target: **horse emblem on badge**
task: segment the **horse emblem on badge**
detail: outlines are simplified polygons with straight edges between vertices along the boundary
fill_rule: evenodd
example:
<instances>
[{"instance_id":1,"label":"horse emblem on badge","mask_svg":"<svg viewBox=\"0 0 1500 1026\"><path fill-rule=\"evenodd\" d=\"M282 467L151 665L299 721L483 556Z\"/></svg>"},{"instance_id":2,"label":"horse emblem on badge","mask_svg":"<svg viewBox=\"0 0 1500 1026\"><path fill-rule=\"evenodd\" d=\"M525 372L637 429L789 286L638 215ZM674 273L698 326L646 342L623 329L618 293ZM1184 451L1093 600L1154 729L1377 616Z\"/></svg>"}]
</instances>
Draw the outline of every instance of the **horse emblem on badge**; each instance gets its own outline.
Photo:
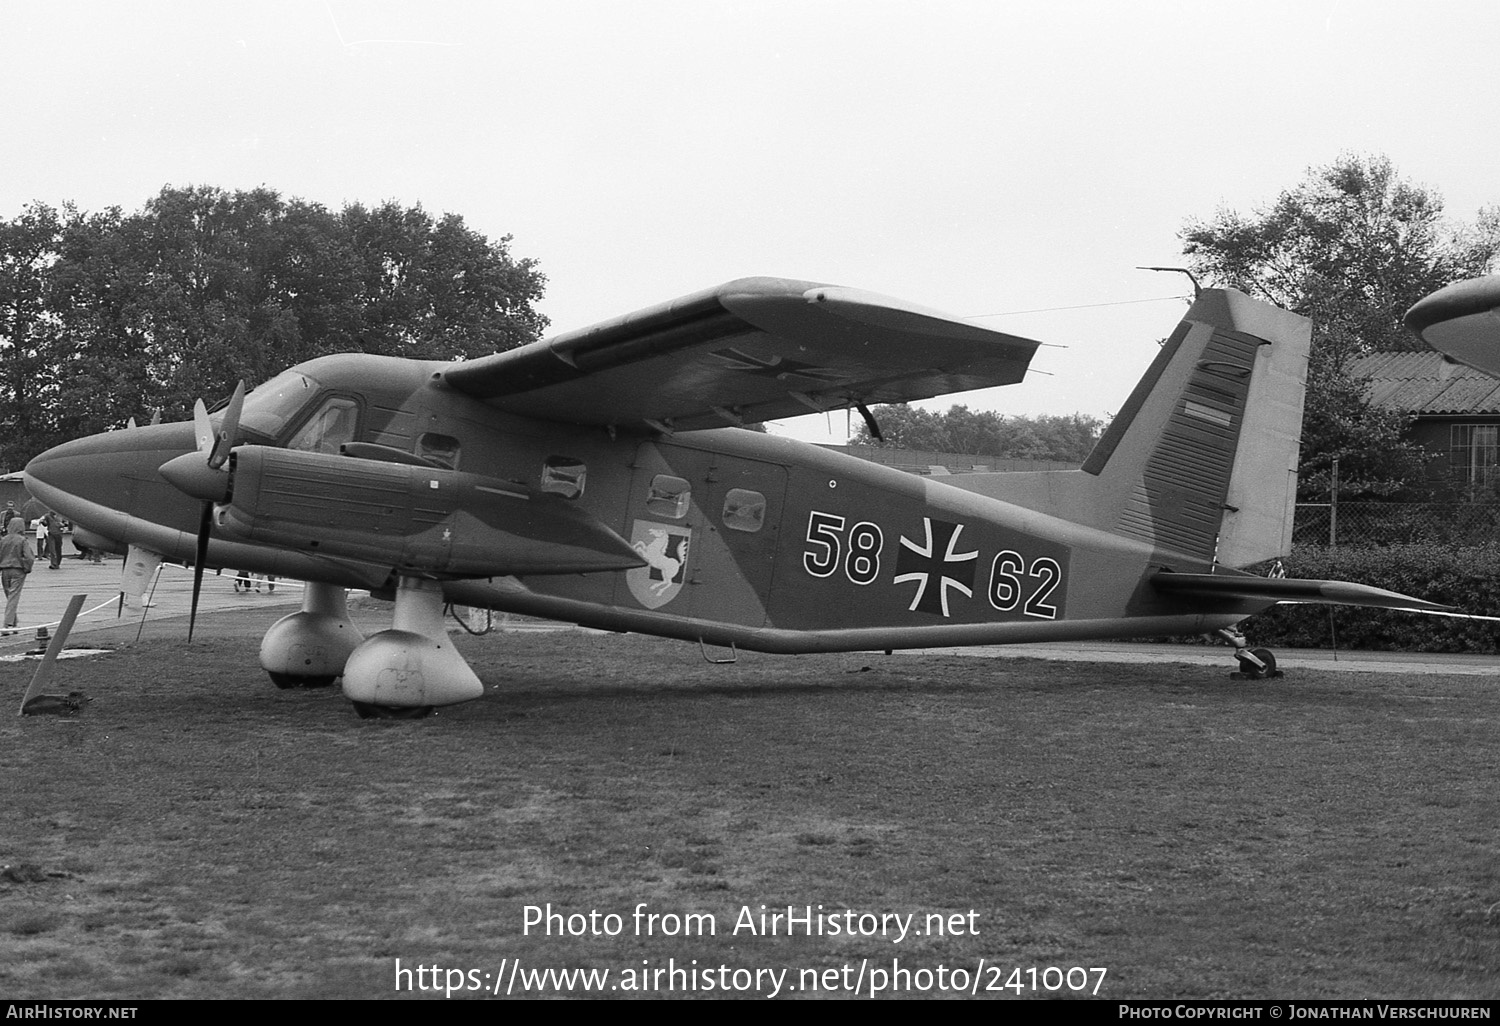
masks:
<instances>
[{"instance_id":1,"label":"horse emblem on badge","mask_svg":"<svg viewBox=\"0 0 1500 1026\"><path fill-rule=\"evenodd\" d=\"M647 608L654 609L669 603L680 591L684 583L692 528L639 520L635 520L630 544L648 565L631 569L626 572L627 585L636 599Z\"/></svg>"}]
</instances>

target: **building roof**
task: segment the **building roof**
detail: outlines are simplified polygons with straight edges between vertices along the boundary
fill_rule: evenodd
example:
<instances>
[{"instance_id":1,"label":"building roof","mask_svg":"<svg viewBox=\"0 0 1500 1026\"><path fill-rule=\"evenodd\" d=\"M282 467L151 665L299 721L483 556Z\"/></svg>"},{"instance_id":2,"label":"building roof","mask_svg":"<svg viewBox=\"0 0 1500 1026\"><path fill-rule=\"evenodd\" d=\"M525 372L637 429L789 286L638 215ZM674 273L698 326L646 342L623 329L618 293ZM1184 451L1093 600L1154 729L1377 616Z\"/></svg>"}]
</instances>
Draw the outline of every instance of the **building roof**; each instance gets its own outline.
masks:
<instances>
[{"instance_id":1,"label":"building roof","mask_svg":"<svg viewBox=\"0 0 1500 1026\"><path fill-rule=\"evenodd\" d=\"M1349 366L1350 376L1369 382L1369 398L1377 406L1411 413L1433 415L1500 414L1500 379L1449 361L1438 352L1378 352L1354 359Z\"/></svg>"}]
</instances>

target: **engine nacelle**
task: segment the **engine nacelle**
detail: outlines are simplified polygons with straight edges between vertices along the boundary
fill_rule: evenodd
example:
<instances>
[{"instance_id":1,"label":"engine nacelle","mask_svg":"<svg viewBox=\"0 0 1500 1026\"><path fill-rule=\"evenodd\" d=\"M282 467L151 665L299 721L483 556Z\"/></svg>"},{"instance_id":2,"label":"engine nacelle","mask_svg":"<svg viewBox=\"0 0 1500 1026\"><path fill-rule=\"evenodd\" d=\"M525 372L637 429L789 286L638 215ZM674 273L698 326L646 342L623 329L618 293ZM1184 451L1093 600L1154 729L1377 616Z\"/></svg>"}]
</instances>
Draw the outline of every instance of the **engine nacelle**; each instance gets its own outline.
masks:
<instances>
[{"instance_id":1,"label":"engine nacelle","mask_svg":"<svg viewBox=\"0 0 1500 1026\"><path fill-rule=\"evenodd\" d=\"M559 498L516 483L441 468L245 444L233 450L229 499L215 508L216 531L223 537L321 554L458 577L474 577L623 570L642 565L642 559L621 536L587 512Z\"/></svg>"},{"instance_id":2,"label":"engine nacelle","mask_svg":"<svg viewBox=\"0 0 1500 1026\"><path fill-rule=\"evenodd\" d=\"M72 533L72 538L76 548L100 552L106 552L119 555L126 554L128 546L113 539L88 530L75 524Z\"/></svg>"}]
</instances>

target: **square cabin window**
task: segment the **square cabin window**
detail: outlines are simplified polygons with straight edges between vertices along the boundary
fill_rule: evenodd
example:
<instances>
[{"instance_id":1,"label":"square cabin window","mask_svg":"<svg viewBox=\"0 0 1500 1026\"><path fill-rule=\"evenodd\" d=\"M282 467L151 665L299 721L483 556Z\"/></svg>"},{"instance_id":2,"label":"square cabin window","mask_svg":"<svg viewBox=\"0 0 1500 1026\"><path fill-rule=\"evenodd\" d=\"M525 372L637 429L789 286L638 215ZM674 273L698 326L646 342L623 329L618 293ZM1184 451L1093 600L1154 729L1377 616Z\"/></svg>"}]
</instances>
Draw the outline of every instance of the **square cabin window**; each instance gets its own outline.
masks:
<instances>
[{"instance_id":1,"label":"square cabin window","mask_svg":"<svg viewBox=\"0 0 1500 1026\"><path fill-rule=\"evenodd\" d=\"M567 499L576 499L582 496L586 485L586 465L581 461L574 458L559 456L551 456L545 461L541 477L540 490L545 493L555 494Z\"/></svg>"},{"instance_id":2,"label":"square cabin window","mask_svg":"<svg viewBox=\"0 0 1500 1026\"><path fill-rule=\"evenodd\" d=\"M449 435L432 432L425 432L419 436L417 444L417 454L429 463L448 469L457 469L460 444L458 439Z\"/></svg>"},{"instance_id":3,"label":"square cabin window","mask_svg":"<svg viewBox=\"0 0 1500 1026\"><path fill-rule=\"evenodd\" d=\"M745 532L759 532L764 524L766 512L766 497L757 491L735 488L728 491L725 500L722 515L724 526L728 529Z\"/></svg>"},{"instance_id":4,"label":"square cabin window","mask_svg":"<svg viewBox=\"0 0 1500 1026\"><path fill-rule=\"evenodd\" d=\"M645 504L648 511L657 516L669 519L681 519L688 513L691 499L691 487L688 480L665 474L653 476Z\"/></svg>"}]
</instances>

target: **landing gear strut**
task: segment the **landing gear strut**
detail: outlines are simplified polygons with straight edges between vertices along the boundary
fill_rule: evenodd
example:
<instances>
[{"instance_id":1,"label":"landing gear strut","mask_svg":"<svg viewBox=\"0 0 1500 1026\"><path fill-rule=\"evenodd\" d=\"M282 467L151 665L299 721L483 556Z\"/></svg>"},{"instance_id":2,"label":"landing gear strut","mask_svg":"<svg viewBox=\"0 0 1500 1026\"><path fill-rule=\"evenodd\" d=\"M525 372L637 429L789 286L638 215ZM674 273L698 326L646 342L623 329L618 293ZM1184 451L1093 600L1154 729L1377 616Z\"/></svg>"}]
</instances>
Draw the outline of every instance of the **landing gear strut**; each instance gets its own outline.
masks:
<instances>
[{"instance_id":1,"label":"landing gear strut","mask_svg":"<svg viewBox=\"0 0 1500 1026\"><path fill-rule=\"evenodd\" d=\"M375 634L356 647L343 667L342 690L362 717L415 718L426 715L436 706L452 704L482 697L484 686L449 640L444 622L444 596L437 581L402 576L398 581L392 629Z\"/></svg>"},{"instance_id":2,"label":"landing gear strut","mask_svg":"<svg viewBox=\"0 0 1500 1026\"><path fill-rule=\"evenodd\" d=\"M1231 643L1235 648L1234 656L1240 669L1230 675L1235 679L1252 680L1284 677L1284 672L1277 669L1274 653L1265 648L1250 648L1245 636L1228 627L1217 631L1218 635Z\"/></svg>"}]
</instances>

